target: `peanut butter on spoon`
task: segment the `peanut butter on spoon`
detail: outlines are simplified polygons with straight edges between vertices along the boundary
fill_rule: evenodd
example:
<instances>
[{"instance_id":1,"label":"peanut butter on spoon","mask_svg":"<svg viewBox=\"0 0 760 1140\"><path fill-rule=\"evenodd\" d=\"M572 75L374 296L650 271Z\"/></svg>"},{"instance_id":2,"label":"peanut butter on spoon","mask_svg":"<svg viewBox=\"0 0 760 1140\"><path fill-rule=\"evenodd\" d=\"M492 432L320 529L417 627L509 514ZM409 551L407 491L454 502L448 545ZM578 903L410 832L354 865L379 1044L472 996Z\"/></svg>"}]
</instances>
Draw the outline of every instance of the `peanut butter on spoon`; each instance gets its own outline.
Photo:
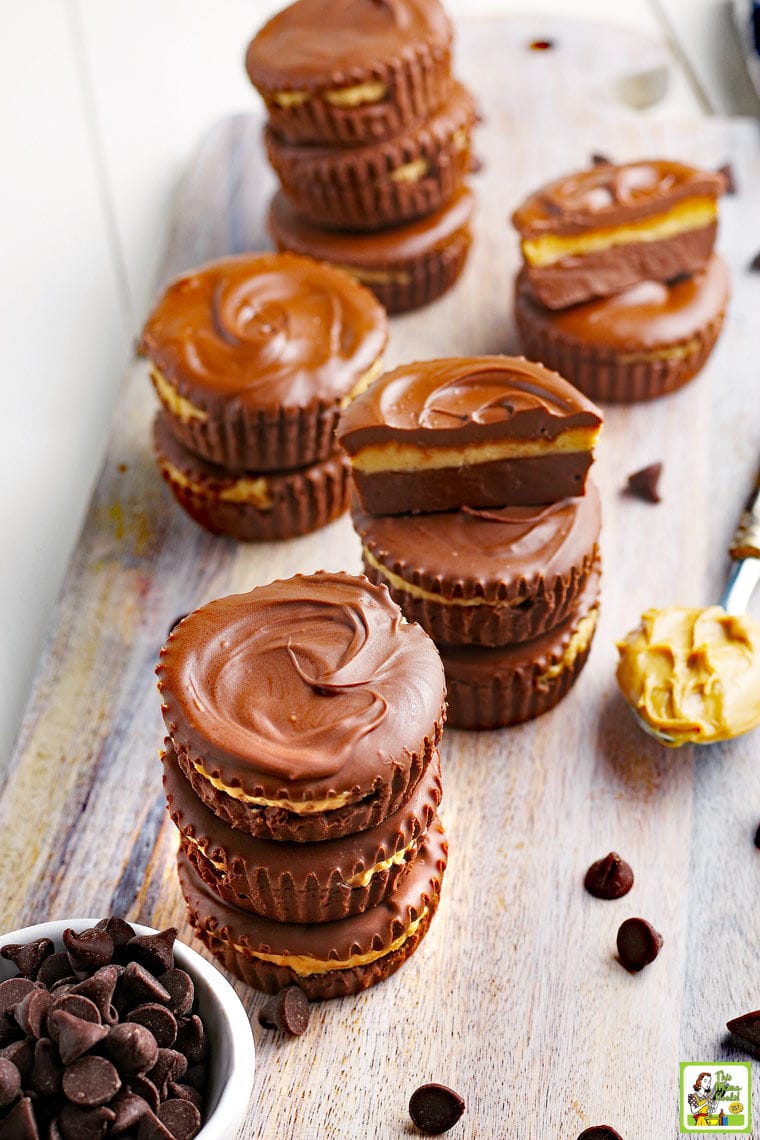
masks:
<instances>
[{"instance_id":1,"label":"peanut butter on spoon","mask_svg":"<svg viewBox=\"0 0 760 1140\"><path fill-rule=\"evenodd\" d=\"M720 604L701 609L676 606L645 611L638 627L617 643L620 656L616 675L619 686L644 729L668 746L676 747L688 743L711 743L739 736L760 724L760 622L745 612L752 593L760 578L760 478L759 474L729 551L734 563Z\"/></svg>"}]
</instances>

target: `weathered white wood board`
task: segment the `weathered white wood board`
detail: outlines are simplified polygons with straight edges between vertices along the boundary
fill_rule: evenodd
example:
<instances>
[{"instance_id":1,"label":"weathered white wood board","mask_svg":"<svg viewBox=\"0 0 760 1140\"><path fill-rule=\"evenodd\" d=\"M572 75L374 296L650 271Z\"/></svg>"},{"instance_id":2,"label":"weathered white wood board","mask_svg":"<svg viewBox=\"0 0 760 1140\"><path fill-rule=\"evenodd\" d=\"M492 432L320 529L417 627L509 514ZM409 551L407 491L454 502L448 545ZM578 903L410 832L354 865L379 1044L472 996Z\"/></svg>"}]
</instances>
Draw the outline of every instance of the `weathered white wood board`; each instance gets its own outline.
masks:
<instances>
[{"instance_id":1,"label":"weathered white wood board","mask_svg":"<svg viewBox=\"0 0 760 1140\"><path fill-rule=\"evenodd\" d=\"M474 251L460 284L437 304L393 320L388 361L517 349L510 309L518 246L506 219L523 194L554 175L587 164L591 151L617 159L664 155L714 167L731 160L740 192L723 200L720 245L732 270L733 302L721 341L703 374L678 394L648 405L609 409L594 471L604 503L602 619L586 670L561 706L530 725L481 735L449 731L444 738L445 792L442 814L452 847L440 910L422 947L394 978L358 997L315 1007L307 1036L293 1041L262 1032L254 1017L262 998L236 984L252 1014L258 1052L255 1094L241 1137L278 1140L393 1138L414 1133L405 1108L413 1087L431 1078L458 1088L468 1105L455 1136L573 1140L587 1124L609 1121L627 1139L676 1137L678 1060L726 1060L725 1018L758 1005L760 857L751 843L760 812L757 732L729 745L669 752L639 732L615 691L615 642L649 605L708 602L718 596L727 566L725 550L760 457L757 332L760 319L760 277L746 268L760 245L760 144L754 122L654 123L627 113L591 115L589 100L561 98L572 78L561 54L519 52L502 25L482 23L460 29L459 71L478 93L484 116L476 147L485 165L473 180L479 199ZM115 912L159 926L173 921L189 939L173 865L174 831L165 818L157 757L163 734L153 668L174 617L212 598L298 571L360 568L359 544L345 518L320 533L282 544L248 547L206 535L177 509L154 469L148 431L155 406L143 362L126 377L106 464L67 581L0 802L0 921L5 930L49 917ZM263 246L262 216L273 178L263 167L256 118L238 117L221 123L200 148L179 198L165 273L234 249ZM614 959L615 931L630 914L643 914L665 935L662 954L642 975L629 976ZM593 900L581 888L586 865L613 847L630 860L637 876L632 893L614 904ZM663 502L655 507L620 495L628 472L660 458Z\"/></svg>"}]
</instances>

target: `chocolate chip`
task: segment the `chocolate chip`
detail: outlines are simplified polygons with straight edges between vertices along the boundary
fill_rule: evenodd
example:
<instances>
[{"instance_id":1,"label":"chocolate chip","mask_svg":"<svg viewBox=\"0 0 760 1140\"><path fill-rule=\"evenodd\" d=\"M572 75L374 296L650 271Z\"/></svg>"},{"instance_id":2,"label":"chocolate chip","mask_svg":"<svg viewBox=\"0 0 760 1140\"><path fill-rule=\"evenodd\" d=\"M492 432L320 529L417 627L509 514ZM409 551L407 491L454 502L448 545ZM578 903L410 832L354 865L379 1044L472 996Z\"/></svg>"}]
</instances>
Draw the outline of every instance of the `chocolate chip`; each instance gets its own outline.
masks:
<instances>
[{"instance_id":1,"label":"chocolate chip","mask_svg":"<svg viewBox=\"0 0 760 1140\"><path fill-rule=\"evenodd\" d=\"M40 1136L35 1119L31 1098L25 1097L20 1100L0 1124L0 1140L40 1140Z\"/></svg>"},{"instance_id":2,"label":"chocolate chip","mask_svg":"<svg viewBox=\"0 0 760 1140\"><path fill-rule=\"evenodd\" d=\"M106 931L93 928L78 933L70 928L66 928L63 933L63 942L69 957L72 970L77 974L90 974L111 962L114 951L114 942Z\"/></svg>"},{"instance_id":3,"label":"chocolate chip","mask_svg":"<svg viewBox=\"0 0 760 1140\"><path fill-rule=\"evenodd\" d=\"M131 961L127 965L121 980L121 1003L123 1010L147 1002L159 1002L167 1005L171 1000L171 994L144 966L137 962Z\"/></svg>"},{"instance_id":4,"label":"chocolate chip","mask_svg":"<svg viewBox=\"0 0 760 1140\"><path fill-rule=\"evenodd\" d=\"M48 938L41 938L26 944L8 944L0 948L0 955L14 963L22 977L36 980L40 967L45 959L53 953L55 944Z\"/></svg>"},{"instance_id":5,"label":"chocolate chip","mask_svg":"<svg viewBox=\"0 0 760 1140\"><path fill-rule=\"evenodd\" d=\"M129 1090L146 1102L148 1106L153 1112L157 1111L160 1104L160 1099L159 1092L155 1085L149 1077L139 1074L129 1077L128 1086Z\"/></svg>"},{"instance_id":6,"label":"chocolate chip","mask_svg":"<svg viewBox=\"0 0 760 1140\"><path fill-rule=\"evenodd\" d=\"M64 1065L69 1065L102 1041L108 1034L108 1028L101 1025L74 1015L63 1010L57 1010L49 1015L51 1035L57 1041L61 1060Z\"/></svg>"},{"instance_id":7,"label":"chocolate chip","mask_svg":"<svg viewBox=\"0 0 760 1140\"><path fill-rule=\"evenodd\" d=\"M30 1081L32 1090L41 1097L51 1099L60 1095L62 1087L63 1066L60 1061L57 1049L51 1040L47 1038L42 1038L35 1043L34 1061Z\"/></svg>"},{"instance_id":8,"label":"chocolate chip","mask_svg":"<svg viewBox=\"0 0 760 1140\"><path fill-rule=\"evenodd\" d=\"M72 973L70 961L68 955L64 950L48 956L42 963L39 969L37 980L45 985L50 989L60 980L70 977Z\"/></svg>"},{"instance_id":9,"label":"chocolate chip","mask_svg":"<svg viewBox=\"0 0 760 1140\"><path fill-rule=\"evenodd\" d=\"M165 1099L169 1082L181 1080L187 1071L188 1066L185 1056L176 1050L168 1048L159 1048L157 1061L147 1074L158 1090L161 1099Z\"/></svg>"},{"instance_id":10,"label":"chocolate chip","mask_svg":"<svg viewBox=\"0 0 760 1140\"><path fill-rule=\"evenodd\" d=\"M186 1057L189 1064L194 1065L201 1061L206 1057L208 1050L208 1043L203 1025L198 1015L194 1015L190 1018L183 1018L178 1021L176 1048Z\"/></svg>"},{"instance_id":11,"label":"chocolate chip","mask_svg":"<svg viewBox=\"0 0 760 1140\"><path fill-rule=\"evenodd\" d=\"M595 862L588 868L584 880L584 888L595 897L608 900L620 898L629 892L634 882L633 869L615 852L611 852L605 857Z\"/></svg>"},{"instance_id":12,"label":"chocolate chip","mask_svg":"<svg viewBox=\"0 0 760 1140\"><path fill-rule=\"evenodd\" d=\"M167 1092L170 1097L188 1100L196 1106L200 1110L203 1104L203 1099L200 1092L189 1084L169 1081L167 1085Z\"/></svg>"},{"instance_id":13,"label":"chocolate chip","mask_svg":"<svg viewBox=\"0 0 760 1140\"><path fill-rule=\"evenodd\" d=\"M756 848L760 849L760 825L758 825L754 838L754 844Z\"/></svg>"},{"instance_id":14,"label":"chocolate chip","mask_svg":"<svg viewBox=\"0 0 760 1140\"><path fill-rule=\"evenodd\" d=\"M21 1095L21 1076L17 1067L10 1061L4 1058L0 1058L0 1109L4 1109L13 1103Z\"/></svg>"},{"instance_id":15,"label":"chocolate chip","mask_svg":"<svg viewBox=\"0 0 760 1140\"><path fill-rule=\"evenodd\" d=\"M205 1091L208 1081L208 1066L205 1061L192 1065L188 1066L187 1072L184 1074L183 1083L189 1085L200 1093Z\"/></svg>"},{"instance_id":16,"label":"chocolate chip","mask_svg":"<svg viewBox=\"0 0 760 1140\"><path fill-rule=\"evenodd\" d=\"M169 995L168 1008L178 1016L184 1016L190 1013L194 999L194 986L190 975L184 970L177 968L173 968L168 970L157 979L158 982Z\"/></svg>"},{"instance_id":17,"label":"chocolate chip","mask_svg":"<svg viewBox=\"0 0 760 1140\"><path fill-rule=\"evenodd\" d=\"M269 999L259 1012L258 1018L259 1024L267 1028L274 1028L293 1036L298 1036L304 1033L309 1023L309 999L297 984L285 988Z\"/></svg>"},{"instance_id":18,"label":"chocolate chip","mask_svg":"<svg viewBox=\"0 0 760 1140\"><path fill-rule=\"evenodd\" d=\"M144 1099L127 1089L123 1089L117 1095L109 1106L115 1114L115 1118L110 1130L111 1135L120 1135L136 1128L143 1115L150 1110Z\"/></svg>"},{"instance_id":19,"label":"chocolate chip","mask_svg":"<svg viewBox=\"0 0 760 1140\"><path fill-rule=\"evenodd\" d=\"M31 1075L34 1059L34 1044L26 1038L8 1045L0 1049L0 1057L11 1061L18 1069L21 1074L22 1082L28 1081Z\"/></svg>"},{"instance_id":20,"label":"chocolate chip","mask_svg":"<svg viewBox=\"0 0 760 1140\"><path fill-rule=\"evenodd\" d=\"M718 168L716 172L724 177L725 181L725 193L728 195L735 195L737 191L737 187L733 168L732 164L727 162Z\"/></svg>"},{"instance_id":21,"label":"chocolate chip","mask_svg":"<svg viewBox=\"0 0 760 1140\"><path fill-rule=\"evenodd\" d=\"M133 927L121 918L114 916L109 916L96 924L95 929L104 931L111 937L115 950L125 947L130 940L135 937L135 932Z\"/></svg>"},{"instance_id":22,"label":"chocolate chip","mask_svg":"<svg viewBox=\"0 0 760 1140\"><path fill-rule=\"evenodd\" d=\"M148 1112L141 1118L137 1134L137 1140L172 1140L172 1134L166 1126L153 1113Z\"/></svg>"},{"instance_id":23,"label":"chocolate chip","mask_svg":"<svg viewBox=\"0 0 760 1140\"><path fill-rule=\"evenodd\" d=\"M66 1068L63 1077L63 1091L68 1100L80 1106L95 1107L106 1104L114 1097L121 1087L121 1081L114 1065L104 1057L94 1056L82 1057Z\"/></svg>"},{"instance_id":24,"label":"chocolate chip","mask_svg":"<svg viewBox=\"0 0 760 1140\"><path fill-rule=\"evenodd\" d=\"M54 999L47 1016L48 1034L54 1041L58 1041L58 1013L65 1013L70 1016L100 1026L100 1014L94 1003L83 996L66 993Z\"/></svg>"},{"instance_id":25,"label":"chocolate chip","mask_svg":"<svg viewBox=\"0 0 760 1140\"><path fill-rule=\"evenodd\" d=\"M579 1135L578 1140L622 1140L621 1136L615 1129L608 1125L597 1125L586 1129Z\"/></svg>"},{"instance_id":26,"label":"chocolate chip","mask_svg":"<svg viewBox=\"0 0 760 1140\"><path fill-rule=\"evenodd\" d=\"M35 983L29 979L15 976L0 983L0 1013L12 1013L19 1002L30 992L35 988Z\"/></svg>"},{"instance_id":27,"label":"chocolate chip","mask_svg":"<svg viewBox=\"0 0 760 1140\"><path fill-rule=\"evenodd\" d=\"M111 1028L105 1046L105 1050L122 1076L148 1072L155 1065L158 1058L158 1046L152 1033L142 1024L126 1022Z\"/></svg>"},{"instance_id":28,"label":"chocolate chip","mask_svg":"<svg viewBox=\"0 0 760 1140\"><path fill-rule=\"evenodd\" d=\"M617 945L619 960L628 971L634 973L638 972L655 959L659 952L663 942L662 937L649 922L639 917L633 917L624 921L619 928L617 935Z\"/></svg>"},{"instance_id":29,"label":"chocolate chip","mask_svg":"<svg viewBox=\"0 0 760 1140\"><path fill-rule=\"evenodd\" d=\"M47 1015L53 1002L51 994L43 988L34 988L15 1007L13 1016L24 1033L35 1039L45 1036L46 1030Z\"/></svg>"},{"instance_id":30,"label":"chocolate chip","mask_svg":"<svg viewBox=\"0 0 760 1140\"><path fill-rule=\"evenodd\" d=\"M19 1039L23 1032L12 1014L7 1012L0 1012L0 1049L6 1045Z\"/></svg>"},{"instance_id":31,"label":"chocolate chip","mask_svg":"<svg viewBox=\"0 0 760 1140\"><path fill-rule=\"evenodd\" d=\"M760 252L758 252L749 263L749 269L754 272L760 271Z\"/></svg>"},{"instance_id":32,"label":"chocolate chip","mask_svg":"<svg viewBox=\"0 0 760 1140\"><path fill-rule=\"evenodd\" d=\"M662 469L662 462L656 462L629 475L625 489L627 493L649 502L656 503L661 501L658 489L658 485Z\"/></svg>"},{"instance_id":33,"label":"chocolate chip","mask_svg":"<svg viewBox=\"0 0 760 1140\"><path fill-rule=\"evenodd\" d=\"M428 1083L417 1088L410 1097L409 1106L409 1113L414 1124L422 1132L436 1135L447 1131L453 1127L461 1117L465 1108L465 1101L455 1091L443 1085L435 1083Z\"/></svg>"},{"instance_id":34,"label":"chocolate chip","mask_svg":"<svg viewBox=\"0 0 760 1140\"><path fill-rule=\"evenodd\" d=\"M102 1021L108 1024L114 1024L118 1019L118 1014L112 1003L116 985L121 975L125 972L123 967L111 964L97 970L92 976L74 985L68 992L72 994L88 998L97 1008Z\"/></svg>"},{"instance_id":35,"label":"chocolate chip","mask_svg":"<svg viewBox=\"0 0 760 1140\"><path fill-rule=\"evenodd\" d=\"M153 973L158 974L162 973L173 966L173 948L177 933L176 928L171 927L151 935L138 935L129 940L126 949L130 957L144 966Z\"/></svg>"},{"instance_id":36,"label":"chocolate chip","mask_svg":"<svg viewBox=\"0 0 760 1140\"><path fill-rule=\"evenodd\" d=\"M159 1047L170 1048L175 1044L177 1037L177 1021L174 1015L165 1006L154 1003L147 1003L134 1008L125 1018L125 1022L132 1022L142 1025L151 1032Z\"/></svg>"},{"instance_id":37,"label":"chocolate chip","mask_svg":"<svg viewBox=\"0 0 760 1140\"><path fill-rule=\"evenodd\" d=\"M115 1118L115 1114L110 1108L103 1106L95 1108L82 1107L72 1104L66 1104L57 1119L58 1128L64 1140L95 1140L106 1135L106 1131L109 1125Z\"/></svg>"},{"instance_id":38,"label":"chocolate chip","mask_svg":"<svg viewBox=\"0 0 760 1140\"><path fill-rule=\"evenodd\" d=\"M727 1022L727 1028L744 1042L754 1049L760 1050L760 1009L739 1016Z\"/></svg>"},{"instance_id":39,"label":"chocolate chip","mask_svg":"<svg viewBox=\"0 0 760 1140\"><path fill-rule=\"evenodd\" d=\"M176 1140L192 1140L200 1130L201 1116L198 1108L187 1099L169 1099L162 1104L158 1111L158 1118Z\"/></svg>"},{"instance_id":40,"label":"chocolate chip","mask_svg":"<svg viewBox=\"0 0 760 1140\"><path fill-rule=\"evenodd\" d=\"M601 166L612 165L611 159L606 155L599 153L591 153L591 160L592 166Z\"/></svg>"}]
</instances>

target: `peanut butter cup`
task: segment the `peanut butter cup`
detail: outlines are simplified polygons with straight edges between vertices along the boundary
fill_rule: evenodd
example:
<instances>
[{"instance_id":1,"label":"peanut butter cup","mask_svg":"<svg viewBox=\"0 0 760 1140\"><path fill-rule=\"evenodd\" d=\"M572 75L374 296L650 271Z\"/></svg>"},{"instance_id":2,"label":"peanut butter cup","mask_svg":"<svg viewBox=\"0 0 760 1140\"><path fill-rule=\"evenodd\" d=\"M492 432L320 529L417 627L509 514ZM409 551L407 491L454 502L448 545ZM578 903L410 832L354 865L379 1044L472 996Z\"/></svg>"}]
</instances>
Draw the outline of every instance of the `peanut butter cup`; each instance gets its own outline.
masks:
<instances>
[{"instance_id":1,"label":"peanut butter cup","mask_svg":"<svg viewBox=\"0 0 760 1140\"><path fill-rule=\"evenodd\" d=\"M726 185L723 175L669 160L648 160L619 165L601 165L566 176L544 186L529 196L511 216L520 236L525 276L536 299L549 309L558 309L622 291L641 281L670 281L681 273L694 273L705 266L713 250L717 226L717 200Z\"/></svg>"},{"instance_id":2,"label":"peanut butter cup","mask_svg":"<svg viewBox=\"0 0 760 1140\"><path fill-rule=\"evenodd\" d=\"M269 541L286 539L310 532L326 525L347 510L350 491L350 466L345 455L335 454L302 468L287 471L233 472L203 459L187 449L174 437L163 411L155 419L153 439L160 470L175 499L194 521L212 533L228 536L239 541Z\"/></svg>"},{"instance_id":3,"label":"peanut butter cup","mask_svg":"<svg viewBox=\"0 0 760 1140\"><path fill-rule=\"evenodd\" d=\"M392 136L436 110L446 99L450 89L451 27L439 0L298 0L273 17L257 32L246 52L246 71L265 101L270 122L279 135L291 142L320 142L349 144Z\"/></svg>"},{"instance_id":4,"label":"peanut butter cup","mask_svg":"<svg viewBox=\"0 0 760 1140\"><path fill-rule=\"evenodd\" d=\"M537 717L554 707L568 692L577 679L588 657L598 618L600 575L598 566L587 581L575 611L559 625L530 641L497 647L439 645L446 675L448 698L448 722L451 727L470 729L488 729L513 725Z\"/></svg>"},{"instance_id":5,"label":"peanut butter cup","mask_svg":"<svg viewBox=\"0 0 760 1140\"><path fill-rule=\"evenodd\" d=\"M179 766L170 740L162 757L169 814L180 832L182 846L205 883L227 903L278 922L317 923L342 919L372 908L396 890L414 862L441 799L440 760L436 754L408 800L398 810L375 827L338 839L308 845L257 839L224 823L195 795Z\"/></svg>"},{"instance_id":6,"label":"peanut butter cup","mask_svg":"<svg viewBox=\"0 0 760 1140\"><path fill-rule=\"evenodd\" d=\"M265 132L268 157L296 213L307 222L332 229L369 230L398 225L440 210L460 187L470 167L470 133L476 116L473 98L462 84L455 82L448 100L428 118L416 123L403 134L346 148L290 144L282 140L271 126Z\"/></svg>"},{"instance_id":7,"label":"peanut butter cup","mask_svg":"<svg viewBox=\"0 0 760 1140\"><path fill-rule=\"evenodd\" d=\"M369 232L330 231L300 218L282 190L274 194L268 217L269 233L278 249L291 251L329 262L351 274L374 293L389 313L405 312L427 304L445 293L455 282L463 270L472 241L470 222L474 206L474 194L463 184L447 202L433 213L396 227Z\"/></svg>"},{"instance_id":8,"label":"peanut butter cup","mask_svg":"<svg viewBox=\"0 0 760 1140\"><path fill-rule=\"evenodd\" d=\"M560 375L521 357L486 356L473 358L451 358L404 365L380 377L342 413L337 438L351 458L353 479L364 509L371 514L395 514L492 507L540 505L583 494L586 475L602 420L599 410Z\"/></svg>"},{"instance_id":9,"label":"peanut butter cup","mask_svg":"<svg viewBox=\"0 0 760 1140\"><path fill-rule=\"evenodd\" d=\"M407 875L392 894L367 911L337 921L312 924L275 922L228 905L207 886L184 850L178 854L179 882L188 906L189 919L198 937L227 969L260 991L275 992L288 985L297 984L311 1000L328 999L358 992L386 978L407 960L426 933L438 903L448 847L436 817Z\"/></svg>"},{"instance_id":10,"label":"peanut butter cup","mask_svg":"<svg viewBox=\"0 0 760 1140\"><path fill-rule=\"evenodd\" d=\"M353 502L352 521L362 541L365 571L371 580L385 585L408 619L417 621L437 642L494 646L531 639L562 622L572 613L597 560L601 518L599 494L590 480L584 496L566 499L543 507L522 507L394 516L369 515Z\"/></svg>"},{"instance_id":11,"label":"peanut butter cup","mask_svg":"<svg viewBox=\"0 0 760 1140\"><path fill-rule=\"evenodd\" d=\"M549 309L536 299L524 271L517 279L515 314L525 353L560 371L592 399L613 402L631 402L653 398L678 389L699 372L710 355L722 327L729 294L729 282L726 266L718 254L712 254L702 269L671 282L643 281L609 297L598 298L560 310Z\"/></svg>"},{"instance_id":12,"label":"peanut butter cup","mask_svg":"<svg viewBox=\"0 0 760 1140\"><path fill-rule=\"evenodd\" d=\"M287 470L327 460L335 451L334 430L341 407L377 374L388 333L386 314L371 293L350 276L333 267L290 254L263 254L232 257L206 264L171 283L147 319L140 346L151 361L151 376L174 437L193 453L232 472Z\"/></svg>"},{"instance_id":13,"label":"peanut butter cup","mask_svg":"<svg viewBox=\"0 0 760 1140\"><path fill-rule=\"evenodd\" d=\"M386 590L348 574L319 572L261 586L247 593L218 599L188 615L170 634L157 668L165 721L180 765L196 793L220 818L258 837L307 842L334 838L376 825L404 804L435 754L443 724L445 691L442 665L434 644L419 626L405 622Z\"/></svg>"}]
</instances>

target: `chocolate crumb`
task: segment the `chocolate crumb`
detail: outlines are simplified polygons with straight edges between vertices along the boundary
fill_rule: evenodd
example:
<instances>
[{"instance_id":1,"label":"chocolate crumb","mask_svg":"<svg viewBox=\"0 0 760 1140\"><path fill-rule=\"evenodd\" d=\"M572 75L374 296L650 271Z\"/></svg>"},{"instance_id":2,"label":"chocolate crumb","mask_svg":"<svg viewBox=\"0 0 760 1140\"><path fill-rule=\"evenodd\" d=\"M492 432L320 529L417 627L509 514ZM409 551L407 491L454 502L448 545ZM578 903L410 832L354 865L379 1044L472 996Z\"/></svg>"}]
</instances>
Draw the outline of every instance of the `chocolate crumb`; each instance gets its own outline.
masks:
<instances>
[{"instance_id":1,"label":"chocolate crumb","mask_svg":"<svg viewBox=\"0 0 760 1140\"><path fill-rule=\"evenodd\" d=\"M465 1109L465 1103L462 1097L449 1087L435 1083L428 1083L419 1087L412 1093L409 1103L409 1113L414 1124L421 1132L432 1135L441 1134L451 1129L460 1119Z\"/></svg>"},{"instance_id":2,"label":"chocolate crumb","mask_svg":"<svg viewBox=\"0 0 760 1140\"><path fill-rule=\"evenodd\" d=\"M662 469L662 462L656 462L629 475L625 489L626 493L633 495L645 501L656 503L662 501L658 489L658 485Z\"/></svg>"},{"instance_id":3,"label":"chocolate crumb","mask_svg":"<svg viewBox=\"0 0 760 1140\"><path fill-rule=\"evenodd\" d=\"M758 252L753 258L749 265L749 269L752 271L760 271L760 252Z\"/></svg>"},{"instance_id":4,"label":"chocolate crumb","mask_svg":"<svg viewBox=\"0 0 760 1140\"><path fill-rule=\"evenodd\" d=\"M756 1050L760 1049L760 1009L739 1016L727 1022L727 1027L731 1033L738 1037L752 1048Z\"/></svg>"},{"instance_id":5,"label":"chocolate crumb","mask_svg":"<svg viewBox=\"0 0 760 1140\"><path fill-rule=\"evenodd\" d=\"M754 838L754 844L756 848L760 849L760 825L758 825Z\"/></svg>"},{"instance_id":6,"label":"chocolate crumb","mask_svg":"<svg viewBox=\"0 0 760 1140\"><path fill-rule=\"evenodd\" d=\"M610 158L604 154L598 153L591 153L591 162L593 166L597 166L612 165L612 162Z\"/></svg>"},{"instance_id":7,"label":"chocolate crumb","mask_svg":"<svg viewBox=\"0 0 760 1140\"><path fill-rule=\"evenodd\" d=\"M617 934L617 947L620 964L631 973L637 973L656 958L663 943L662 937L649 922L639 917L632 917L622 923Z\"/></svg>"},{"instance_id":8,"label":"chocolate crumb","mask_svg":"<svg viewBox=\"0 0 760 1140\"><path fill-rule=\"evenodd\" d=\"M726 181L725 192L728 195L734 195L737 191L737 187L732 164L727 162L718 168L716 173L723 175Z\"/></svg>"},{"instance_id":9,"label":"chocolate crumb","mask_svg":"<svg viewBox=\"0 0 760 1140\"><path fill-rule=\"evenodd\" d=\"M305 1031L309 1022L309 1000L305 993L296 984L285 988L273 996L262 1008L259 1013L259 1024L267 1028L277 1029L292 1036L301 1036Z\"/></svg>"},{"instance_id":10,"label":"chocolate crumb","mask_svg":"<svg viewBox=\"0 0 760 1140\"><path fill-rule=\"evenodd\" d=\"M608 1125L592 1126L586 1129L579 1135L578 1140L622 1140L621 1136L615 1129Z\"/></svg>"},{"instance_id":11,"label":"chocolate crumb","mask_svg":"<svg viewBox=\"0 0 760 1140\"><path fill-rule=\"evenodd\" d=\"M605 857L595 862L588 868L584 880L584 888L595 897L608 900L620 898L629 892L634 882L634 876L631 866L615 852L611 852Z\"/></svg>"}]
</instances>

